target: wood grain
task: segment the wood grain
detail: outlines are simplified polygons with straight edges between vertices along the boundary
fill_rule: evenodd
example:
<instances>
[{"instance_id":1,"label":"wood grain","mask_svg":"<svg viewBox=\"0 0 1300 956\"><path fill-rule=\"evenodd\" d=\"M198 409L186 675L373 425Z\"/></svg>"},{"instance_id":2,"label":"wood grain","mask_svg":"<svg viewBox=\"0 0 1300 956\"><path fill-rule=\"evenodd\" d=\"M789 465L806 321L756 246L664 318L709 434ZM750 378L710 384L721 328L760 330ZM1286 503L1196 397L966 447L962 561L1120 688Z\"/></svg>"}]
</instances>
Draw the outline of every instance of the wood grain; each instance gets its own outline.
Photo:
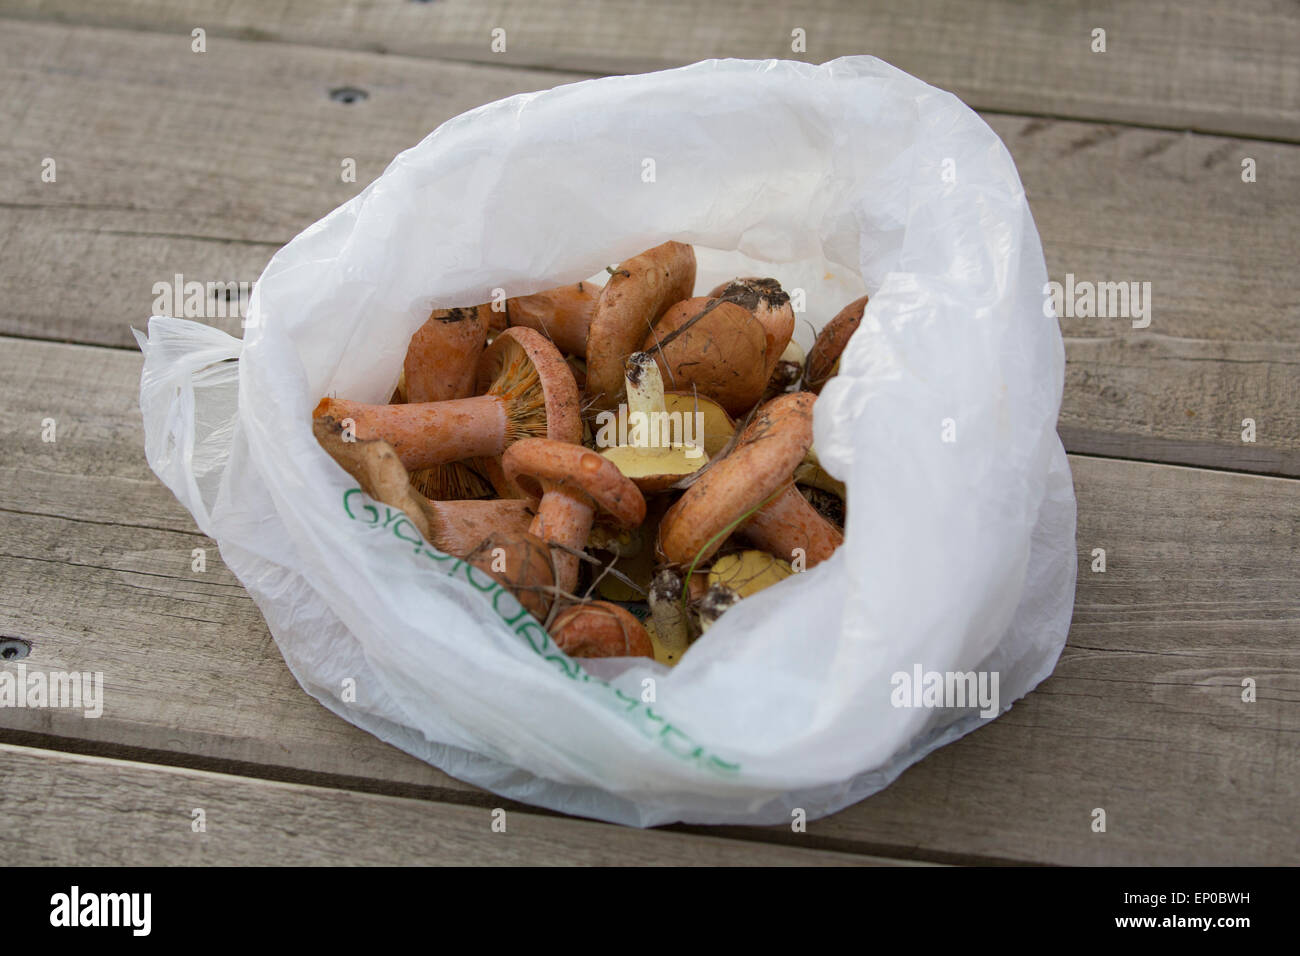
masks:
<instances>
[{"instance_id":1,"label":"wood grain","mask_svg":"<svg viewBox=\"0 0 1300 956\"><path fill-rule=\"evenodd\" d=\"M104 866L171 865L208 866L580 865L597 866L696 865L719 866L837 866L893 863L862 856L657 831L646 831L515 811L496 816L506 829L494 831L494 808L471 808L60 753L0 744L0 866ZM202 809L202 832L194 831L195 809Z\"/></svg>"},{"instance_id":2,"label":"wood grain","mask_svg":"<svg viewBox=\"0 0 1300 956\"><path fill-rule=\"evenodd\" d=\"M1245 0L1225 9L1211 0L1188 2L1121 0L1097 6L1062 0L967 2L963 0L809 0L794 7L774 0L727 0L702 4L691 0L506 0L488 5L468 0L414 3L403 0L284 0L275 4L235 0L217 5L191 0L0 0L0 13L55 21L161 31L188 39L194 27L206 29L213 52L228 38L268 40L506 65L606 73L636 73L715 57L782 58L821 62L843 55L871 53L983 109L1054 115L1292 140L1300 139L1300 11L1284 0ZM1106 30L1106 52L1093 52L1093 30ZM805 51L794 50L794 29L804 30ZM505 50L493 46L493 30L505 30Z\"/></svg>"},{"instance_id":3,"label":"wood grain","mask_svg":"<svg viewBox=\"0 0 1300 956\"><path fill-rule=\"evenodd\" d=\"M129 330L154 311L154 283L171 283L175 274L201 282L253 282L277 246L359 190L395 155L445 119L483 101L564 81L571 76L229 40L198 56L169 36L9 22L0 38L0 74L16 95L0 100L0 116L13 133L0 144L0 333L132 348ZM1069 362L1060 429L1071 451L1300 476L1300 402L1293 384L1300 359L1300 279L1294 267L1300 211L1300 147L1158 131L993 114L986 118L1015 155L1040 230L1052 278L1152 283L1151 327L1136 330L1129 319L1062 318ZM328 90L353 84L372 91L370 99L350 106L329 100ZM1257 161L1258 182L1242 183L1239 162L1248 157ZM57 182L41 182L41 159L56 157ZM1240 441L1243 418L1257 421L1257 442ZM345 157L357 160L357 183L340 177ZM237 335L239 319L207 320Z\"/></svg>"},{"instance_id":4,"label":"wood grain","mask_svg":"<svg viewBox=\"0 0 1300 956\"><path fill-rule=\"evenodd\" d=\"M1071 640L1054 676L1003 718L924 760L883 793L795 834L783 828L729 830L745 839L940 862L1300 863L1293 814L1300 771L1294 740L1300 725L1300 539L1296 483L1287 480L1075 457L1081 572ZM0 710L0 740L485 807L503 804L366 735L327 712L296 686L250 599L145 465L132 408L140 360L127 352L7 339L0 348L0 399L11 412L0 419L0 633L32 640L31 668L104 672L106 707L98 720L62 710ZM40 442L40 420L48 415L62 422L54 445ZM1109 812L1107 834L1090 832L1092 809ZM208 547L206 572L191 571L191 548ZM1258 702L1240 701L1244 677L1257 680ZM1107 549L1106 573L1088 571L1097 547ZM85 391L70 385L85 370Z\"/></svg>"}]
</instances>

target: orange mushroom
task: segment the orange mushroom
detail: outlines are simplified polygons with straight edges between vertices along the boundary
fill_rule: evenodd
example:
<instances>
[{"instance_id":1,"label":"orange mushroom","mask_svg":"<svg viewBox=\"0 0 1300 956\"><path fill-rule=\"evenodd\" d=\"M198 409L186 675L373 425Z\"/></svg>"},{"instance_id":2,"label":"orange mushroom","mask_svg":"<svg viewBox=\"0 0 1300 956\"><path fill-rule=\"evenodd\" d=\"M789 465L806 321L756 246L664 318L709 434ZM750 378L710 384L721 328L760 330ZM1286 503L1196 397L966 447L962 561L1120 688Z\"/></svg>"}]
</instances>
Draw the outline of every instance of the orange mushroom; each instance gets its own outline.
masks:
<instances>
[{"instance_id":1,"label":"orange mushroom","mask_svg":"<svg viewBox=\"0 0 1300 956\"><path fill-rule=\"evenodd\" d=\"M545 621L553 600L554 569L550 550L544 541L529 533L516 531L493 531L463 557L466 562L490 575L510 591L525 609L540 621Z\"/></svg>"},{"instance_id":2,"label":"orange mushroom","mask_svg":"<svg viewBox=\"0 0 1300 956\"><path fill-rule=\"evenodd\" d=\"M818 335L807 357L805 368L804 385L810 391L819 394L826 382L838 372L840 357L849 340L858 327L870 297L864 295L850 303L832 318Z\"/></svg>"},{"instance_id":3,"label":"orange mushroom","mask_svg":"<svg viewBox=\"0 0 1300 956\"><path fill-rule=\"evenodd\" d=\"M472 396L477 382L477 367L486 342L490 308L486 305L466 308L436 309L411 338L403 365L405 401L409 403L440 402Z\"/></svg>"},{"instance_id":4,"label":"orange mushroom","mask_svg":"<svg viewBox=\"0 0 1300 956\"><path fill-rule=\"evenodd\" d=\"M577 283L507 300L506 307L510 325L530 328L548 337L562 353L582 358L586 356L588 331L602 292L602 287L587 281Z\"/></svg>"},{"instance_id":5,"label":"orange mushroom","mask_svg":"<svg viewBox=\"0 0 1300 956\"><path fill-rule=\"evenodd\" d=\"M405 359L398 395L402 403L443 401L471 397L475 391L478 364L485 346L492 312L488 305L474 307L433 310L429 318L411 338ZM492 493L492 485L466 462L451 462L412 471L411 482L423 495L435 500L482 498Z\"/></svg>"},{"instance_id":6,"label":"orange mushroom","mask_svg":"<svg viewBox=\"0 0 1300 956\"><path fill-rule=\"evenodd\" d=\"M739 417L747 412L760 398L768 378L767 331L749 310L728 300L699 297L680 302L670 307L644 341L641 349L653 355L665 380L674 390L689 390L693 387L722 406L729 414Z\"/></svg>"},{"instance_id":7,"label":"orange mushroom","mask_svg":"<svg viewBox=\"0 0 1300 956\"><path fill-rule=\"evenodd\" d=\"M505 453L502 462L506 477L531 498L539 501L529 532L551 544L558 589L572 594L577 587L579 558L570 551L581 551L586 545L597 510L607 513L618 527L636 527L645 519L646 503L639 490L611 461L580 445L548 439L534 438L515 442Z\"/></svg>"},{"instance_id":8,"label":"orange mushroom","mask_svg":"<svg viewBox=\"0 0 1300 956\"><path fill-rule=\"evenodd\" d=\"M795 318L789 295L782 288L778 280L771 278L751 278L736 278L719 286L709 293L710 298L726 298L749 310L765 329L767 364L764 375L765 382L771 378L778 362L791 339L795 326Z\"/></svg>"},{"instance_id":9,"label":"orange mushroom","mask_svg":"<svg viewBox=\"0 0 1300 956\"><path fill-rule=\"evenodd\" d=\"M653 647L645 628L632 614L617 605L602 601L594 601L567 608L558 614L550 629L550 634L560 649L571 656L588 658L636 656L653 657Z\"/></svg>"},{"instance_id":10,"label":"orange mushroom","mask_svg":"<svg viewBox=\"0 0 1300 956\"><path fill-rule=\"evenodd\" d=\"M761 407L730 453L717 461L686 491L661 520L658 552L670 563L688 565L709 559L733 531L738 531L758 547L784 560L794 560L796 549L804 551L805 566L811 567L830 556L843 540L843 535L816 512L795 488L791 477L812 444L812 412L815 396L802 392L781 396Z\"/></svg>"},{"instance_id":11,"label":"orange mushroom","mask_svg":"<svg viewBox=\"0 0 1300 956\"><path fill-rule=\"evenodd\" d=\"M696 262L693 248L687 244L671 241L646 251L620 264L604 288L589 327L586 352L587 372L586 391L598 408L610 408L617 404L623 388L624 362L631 353L638 350L648 330L674 304L690 297L693 292L696 274Z\"/></svg>"},{"instance_id":12,"label":"orange mushroom","mask_svg":"<svg viewBox=\"0 0 1300 956\"><path fill-rule=\"evenodd\" d=\"M501 500L431 501L411 486L407 472L394 449L384 440L349 441L341 423L328 418L319 418L313 421L313 433L322 447L361 487L362 491L375 500L405 513L422 537L441 552L463 558L494 532L526 532L534 518L526 502L516 499Z\"/></svg>"},{"instance_id":13,"label":"orange mushroom","mask_svg":"<svg viewBox=\"0 0 1300 956\"><path fill-rule=\"evenodd\" d=\"M495 459L520 438L542 436L561 441L579 441L581 434L578 392L571 373L555 347L536 331L512 327L501 333L483 353L477 368L479 386L486 394L447 401L390 405L375 405L324 397L314 410L314 418L328 418L341 423L350 420L357 440L383 439L393 446L406 469L419 469L472 458Z\"/></svg>"}]
</instances>

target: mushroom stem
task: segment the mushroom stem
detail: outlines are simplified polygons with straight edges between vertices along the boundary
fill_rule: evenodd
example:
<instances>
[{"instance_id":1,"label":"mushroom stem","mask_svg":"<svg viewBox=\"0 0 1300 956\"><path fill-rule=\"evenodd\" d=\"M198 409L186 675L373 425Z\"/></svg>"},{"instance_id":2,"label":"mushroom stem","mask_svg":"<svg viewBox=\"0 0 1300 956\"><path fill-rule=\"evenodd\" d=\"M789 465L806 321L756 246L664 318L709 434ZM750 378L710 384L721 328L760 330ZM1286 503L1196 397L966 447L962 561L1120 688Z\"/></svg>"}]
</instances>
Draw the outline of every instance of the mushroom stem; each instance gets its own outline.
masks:
<instances>
[{"instance_id":1,"label":"mushroom stem","mask_svg":"<svg viewBox=\"0 0 1300 956\"><path fill-rule=\"evenodd\" d=\"M595 516L594 504L582 493L576 493L563 486L544 482L544 492L528 532L550 544L556 544L579 551L585 548ZM556 584L559 589L572 594L576 591L579 571L579 558L561 548L554 548L552 554L556 569Z\"/></svg>"},{"instance_id":2,"label":"mushroom stem","mask_svg":"<svg viewBox=\"0 0 1300 956\"><path fill-rule=\"evenodd\" d=\"M649 353L639 350L628 358L625 367L625 379L630 433L629 444L639 449L642 456L664 456L671 450L671 437L660 435L659 423L664 421L667 413L662 376L657 364ZM643 430L631 431L631 416L640 414L646 424Z\"/></svg>"},{"instance_id":3,"label":"mushroom stem","mask_svg":"<svg viewBox=\"0 0 1300 956\"><path fill-rule=\"evenodd\" d=\"M654 575L648 594L648 600L657 635L667 655L675 664L687 650L689 643L689 633L687 615L683 605L683 579L671 568L663 568Z\"/></svg>"},{"instance_id":4,"label":"mushroom stem","mask_svg":"<svg viewBox=\"0 0 1300 956\"><path fill-rule=\"evenodd\" d=\"M697 607L697 611L701 632L706 633L713 624L730 608L742 599L740 593L725 585L712 583L701 599Z\"/></svg>"},{"instance_id":5,"label":"mushroom stem","mask_svg":"<svg viewBox=\"0 0 1300 956\"><path fill-rule=\"evenodd\" d=\"M475 457L500 456L504 450L507 427L507 410L505 400L493 394L440 402L412 403L397 405L377 405L324 397L313 412L313 418L329 417L340 423L351 418L356 440L384 439L392 446L408 471Z\"/></svg>"},{"instance_id":6,"label":"mushroom stem","mask_svg":"<svg viewBox=\"0 0 1300 956\"><path fill-rule=\"evenodd\" d=\"M803 549L805 566L809 568L830 557L843 540L843 535L820 515L795 488L791 482L771 501L760 509L738 530L759 548L787 561L794 561L796 549Z\"/></svg>"}]
</instances>

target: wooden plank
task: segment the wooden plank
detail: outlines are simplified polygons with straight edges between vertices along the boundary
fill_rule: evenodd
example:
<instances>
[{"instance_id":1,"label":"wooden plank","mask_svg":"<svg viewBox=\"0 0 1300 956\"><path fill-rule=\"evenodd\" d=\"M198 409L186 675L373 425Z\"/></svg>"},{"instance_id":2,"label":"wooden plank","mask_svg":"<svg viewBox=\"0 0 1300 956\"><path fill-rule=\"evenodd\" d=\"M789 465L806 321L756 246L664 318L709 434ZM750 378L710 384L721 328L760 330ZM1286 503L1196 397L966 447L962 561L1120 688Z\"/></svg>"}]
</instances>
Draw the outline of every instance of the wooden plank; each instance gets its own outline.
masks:
<instances>
[{"instance_id":1,"label":"wooden plank","mask_svg":"<svg viewBox=\"0 0 1300 956\"><path fill-rule=\"evenodd\" d=\"M1287 480L1075 457L1081 573L1071 640L1053 678L1003 718L924 760L884 793L794 834L783 828L736 830L747 838L942 862L990 861L1153 863L1300 862L1293 824L1294 795L1300 775L1294 738L1300 723L1297 484ZM382 744L325 711L295 685L251 601L144 465L131 408L139 361L125 352L12 340L0 347L0 399L10 411L0 423L0 577L0 633L31 639L30 667L105 673L105 713L92 721L64 710L0 710L0 740L491 807L502 803ZM41 417L63 421L54 446L39 441ZM1091 810L1106 807L1112 823L1105 835L1090 832ZM1257 681L1259 702L1241 703L1241 680ZM86 388L74 391L72 369L97 369ZM193 547L208 547L206 572L191 571ZM1105 574L1087 570L1098 546L1108 552Z\"/></svg>"},{"instance_id":2,"label":"wooden plank","mask_svg":"<svg viewBox=\"0 0 1300 956\"><path fill-rule=\"evenodd\" d=\"M528 71L228 41L199 56L171 37L11 22L0 40L0 71L16 94L0 102L0 116L13 131L0 150L0 333L132 347L129 331L154 310L155 282L253 282L276 247L353 194L399 152L443 120L479 102L570 78ZM1071 451L1300 476L1300 401L1292 384L1300 357L1300 279L1292 265L1300 253L1300 147L990 114L1018 163L1039 226L1052 278L1152 283L1151 327L1135 330L1130 319L1062 318L1069 361L1061 431ZM345 83L374 91L370 100L348 106L328 100L328 90ZM41 183L40 160L56 157L57 182ZM1258 182L1241 182L1240 160L1257 161ZM358 183L342 182L342 159L357 160ZM1257 421L1257 442L1241 443L1241 420ZM238 318L213 317L211 323L238 334Z\"/></svg>"},{"instance_id":3,"label":"wooden plank","mask_svg":"<svg viewBox=\"0 0 1300 956\"><path fill-rule=\"evenodd\" d=\"M982 109L1055 115L1292 140L1300 139L1300 14L1292 3L1250 0L1223 11L1212 0L1178 3L1123 0L1099 8L1061 0L1026 3L1009 0L881 0L867 5L849 0L814 0L794 7L771 0L696 3L691 0L507 0L489 5L461 0L434 3L289 0L270 5L252 0L234 0L214 7L198 0L2 0L0 12L13 16L168 32L186 37L198 26L207 30L212 50L226 38L266 40L500 64L605 73L636 73L717 57L782 58L821 62L845 55L872 53ZM1106 52L1093 52L1095 29L1105 30ZM795 50L794 29L804 30L804 50ZM505 48L492 44L497 29L504 30Z\"/></svg>"},{"instance_id":4,"label":"wooden plank","mask_svg":"<svg viewBox=\"0 0 1300 956\"><path fill-rule=\"evenodd\" d=\"M816 866L895 865L890 861L838 853L668 832L636 830L546 815L507 811L495 831L493 809L464 807L67 754L0 744L0 866L78 866L199 865L203 866L420 865L600 865ZM202 832L195 832L196 809L202 810Z\"/></svg>"}]
</instances>

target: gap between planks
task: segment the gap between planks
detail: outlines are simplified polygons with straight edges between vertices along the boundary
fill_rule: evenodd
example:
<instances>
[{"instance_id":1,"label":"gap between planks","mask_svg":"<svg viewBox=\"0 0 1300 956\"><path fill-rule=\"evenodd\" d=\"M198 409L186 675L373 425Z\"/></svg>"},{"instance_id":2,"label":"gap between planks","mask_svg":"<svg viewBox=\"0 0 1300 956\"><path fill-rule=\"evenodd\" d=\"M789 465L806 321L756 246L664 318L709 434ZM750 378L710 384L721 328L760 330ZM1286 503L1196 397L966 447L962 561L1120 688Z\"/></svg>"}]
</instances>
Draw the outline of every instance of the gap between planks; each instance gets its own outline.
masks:
<instances>
[{"instance_id":1,"label":"gap between planks","mask_svg":"<svg viewBox=\"0 0 1300 956\"><path fill-rule=\"evenodd\" d=\"M16 29L0 38L1 70L23 95L0 101L0 125L9 120L15 131L0 153L0 333L133 347L127 325L142 326L153 305L153 284L179 273L191 279L255 280L275 247L355 193L398 152L444 120L483 101L539 86L537 76L504 66L458 65L283 45L269 58L266 45L232 40L199 58L164 35L10 21ZM1053 279L1152 280L1155 315L1150 329L1134 331L1126 320L1062 318L1068 360L1060 429L1071 451L1272 474L1300 474L1300 394L1288 385L1300 360L1296 225L1300 218L1300 147L991 114L988 119L1018 161ZM340 81L373 87L373 99L350 107L330 102L323 92ZM57 186L39 184L35 158L53 153L64 159ZM1243 185L1235 165L1247 151L1259 162L1260 181ZM1259 442L1247 448L1237 439L1245 416L1259 421ZM358 183L342 183L335 159L355 157Z\"/></svg>"},{"instance_id":2,"label":"gap between planks","mask_svg":"<svg viewBox=\"0 0 1300 956\"><path fill-rule=\"evenodd\" d=\"M481 808L442 804L42 750L0 743L0 814L6 831L0 843L0 864L78 866L183 864L188 865L818 865L913 865L902 861L663 830L639 830L513 809L504 812L505 832L493 831L494 814ZM195 809L203 810L203 831L194 831Z\"/></svg>"},{"instance_id":3,"label":"gap between planks","mask_svg":"<svg viewBox=\"0 0 1300 956\"><path fill-rule=\"evenodd\" d=\"M217 9L195 0L0 0L0 16L180 35L188 44L192 30L201 26L213 43L261 41L589 74L630 73L673 67L713 57L782 58L818 63L848 54L871 53L981 108L1025 114L1059 113L1071 118L1176 127L1291 141L1300 140L1300 67L1291 52L1300 44L1300 18L1293 9L1260 0L1242 0L1226 15L1210 0L1168 4L1117 2L1097 11L1067 2L1018 3L1013 0L886 0L866 6L851 0L823 0L792 10L774 0L701 4L688 0L604 0L506 0L489 6L468 2L374 4L365 0L286 0L272 8L255 0L231 0ZM1096 29L1105 30L1106 52L1094 52ZM795 30L803 31L806 50L795 50Z\"/></svg>"}]
</instances>

